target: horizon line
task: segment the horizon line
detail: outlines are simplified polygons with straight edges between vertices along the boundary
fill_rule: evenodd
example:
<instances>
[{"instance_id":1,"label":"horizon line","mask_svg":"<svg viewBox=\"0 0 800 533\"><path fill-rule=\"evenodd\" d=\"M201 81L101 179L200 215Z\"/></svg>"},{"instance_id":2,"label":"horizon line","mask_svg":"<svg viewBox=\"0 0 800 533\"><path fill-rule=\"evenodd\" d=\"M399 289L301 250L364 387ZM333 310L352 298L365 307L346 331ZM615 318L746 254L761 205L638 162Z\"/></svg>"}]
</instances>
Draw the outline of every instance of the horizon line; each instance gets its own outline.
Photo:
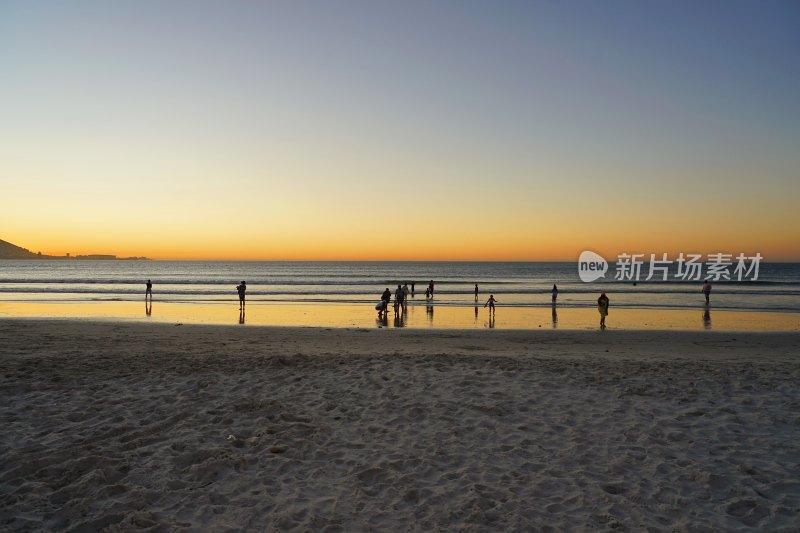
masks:
<instances>
[{"instance_id":1,"label":"horizon line","mask_svg":"<svg viewBox=\"0 0 800 533\"><path fill-rule=\"evenodd\" d=\"M574 263L578 261L578 257L571 259L246 259L224 258L157 258L141 256L133 256L129 257L117 257L107 261L187 261L214 261L223 262L227 261L246 262L253 262L296 263L300 262L311 263ZM761 263L800 263L800 258L779 259L771 260L764 258ZM46 261L52 259L21 259L23 261ZM62 261L65 256L49 256ZM10 261L19 261L20 259L4 259ZM110 254L89 254L93 255L112 255ZM608 263L615 262L613 257ZM650 260L643 260L644 265ZM76 260L79 256L72 256ZM104 259L95 259L96 262Z\"/></svg>"}]
</instances>

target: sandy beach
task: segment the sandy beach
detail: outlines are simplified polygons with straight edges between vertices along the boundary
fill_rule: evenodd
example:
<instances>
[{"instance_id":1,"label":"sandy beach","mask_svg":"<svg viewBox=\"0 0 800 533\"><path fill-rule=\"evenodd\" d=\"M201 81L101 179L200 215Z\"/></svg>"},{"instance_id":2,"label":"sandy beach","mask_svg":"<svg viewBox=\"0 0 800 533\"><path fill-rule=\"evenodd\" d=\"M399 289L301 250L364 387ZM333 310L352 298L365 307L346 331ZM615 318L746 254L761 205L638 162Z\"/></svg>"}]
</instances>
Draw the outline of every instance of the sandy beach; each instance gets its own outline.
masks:
<instances>
[{"instance_id":1,"label":"sandy beach","mask_svg":"<svg viewBox=\"0 0 800 533\"><path fill-rule=\"evenodd\" d=\"M0 319L0 530L17 531L530 531L535 530L698 531L742 530L797 531L800 524L800 333L633 331L349 329L249 327Z\"/></svg>"}]
</instances>

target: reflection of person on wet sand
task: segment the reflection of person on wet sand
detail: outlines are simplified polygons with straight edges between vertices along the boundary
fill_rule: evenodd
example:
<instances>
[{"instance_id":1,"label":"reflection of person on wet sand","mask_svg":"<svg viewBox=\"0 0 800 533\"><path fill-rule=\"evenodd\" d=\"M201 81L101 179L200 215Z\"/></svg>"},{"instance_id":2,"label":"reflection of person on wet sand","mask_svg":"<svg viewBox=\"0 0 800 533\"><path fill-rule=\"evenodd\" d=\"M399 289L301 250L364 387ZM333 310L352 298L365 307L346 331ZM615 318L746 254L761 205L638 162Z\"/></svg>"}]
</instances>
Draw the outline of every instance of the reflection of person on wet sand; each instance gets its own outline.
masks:
<instances>
[{"instance_id":1,"label":"reflection of person on wet sand","mask_svg":"<svg viewBox=\"0 0 800 533\"><path fill-rule=\"evenodd\" d=\"M245 310L243 306L242 308L240 308L239 320L239 324L245 324Z\"/></svg>"},{"instance_id":2,"label":"reflection of person on wet sand","mask_svg":"<svg viewBox=\"0 0 800 533\"><path fill-rule=\"evenodd\" d=\"M704 310L703 317L703 322L705 329L711 329L711 321L710 310L708 306L706 306Z\"/></svg>"},{"instance_id":3,"label":"reflection of person on wet sand","mask_svg":"<svg viewBox=\"0 0 800 533\"><path fill-rule=\"evenodd\" d=\"M603 291L598 299L598 310L600 314L600 325L601 329L606 329L605 320L608 313L609 303L609 299L606 295L605 291Z\"/></svg>"},{"instance_id":4,"label":"reflection of person on wet sand","mask_svg":"<svg viewBox=\"0 0 800 533\"><path fill-rule=\"evenodd\" d=\"M240 309L244 308L245 306L245 301L246 285L245 281L242 281L241 284L236 287L237 292L238 292L240 303Z\"/></svg>"},{"instance_id":5,"label":"reflection of person on wet sand","mask_svg":"<svg viewBox=\"0 0 800 533\"><path fill-rule=\"evenodd\" d=\"M554 328L557 327L558 317L557 312L557 308L555 302L553 302L552 307L552 324Z\"/></svg>"},{"instance_id":6,"label":"reflection of person on wet sand","mask_svg":"<svg viewBox=\"0 0 800 533\"><path fill-rule=\"evenodd\" d=\"M492 312L489 316L489 319L488 326L490 329L495 327L495 316Z\"/></svg>"},{"instance_id":7,"label":"reflection of person on wet sand","mask_svg":"<svg viewBox=\"0 0 800 533\"><path fill-rule=\"evenodd\" d=\"M152 312L152 299L148 300L146 298L146 316L151 316Z\"/></svg>"},{"instance_id":8,"label":"reflection of person on wet sand","mask_svg":"<svg viewBox=\"0 0 800 533\"><path fill-rule=\"evenodd\" d=\"M490 314L494 314L495 310L495 304L496 300L492 294L487 301L484 306L484 308L489 307L489 310Z\"/></svg>"}]
</instances>

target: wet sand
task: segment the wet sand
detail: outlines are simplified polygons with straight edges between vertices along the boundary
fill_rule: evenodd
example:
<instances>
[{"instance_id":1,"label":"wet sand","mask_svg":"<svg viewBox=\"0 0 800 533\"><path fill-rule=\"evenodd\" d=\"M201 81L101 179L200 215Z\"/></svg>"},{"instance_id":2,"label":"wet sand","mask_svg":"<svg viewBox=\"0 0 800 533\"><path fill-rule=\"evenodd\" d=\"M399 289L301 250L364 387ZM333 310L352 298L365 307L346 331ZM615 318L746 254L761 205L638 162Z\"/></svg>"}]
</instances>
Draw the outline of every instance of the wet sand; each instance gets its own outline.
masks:
<instances>
[{"instance_id":1,"label":"wet sand","mask_svg":"<svg viewBox=\"0 0 800 533\"><path fill-rule=\"evenodd\" d=\"M739 333L636 331L543 331L283 328L0 319L0 530L150 531L299 530L327 531L671 530L797 530L800 526L800 357L800 335L793 333Z\"/></svg>"},{"instance_id":2,"label":"wet sand","mask_svg":"<svg viewBox=\"0 0 800 533\"><path fill-rule=\"evenodd\" d=\"M411 302L404 313L394 314L392 306L385 320L378 320L373 304L333 303L300 303L248 302L244 315L240 313L237 301L190 303L156 301L149 305L142 301L98 301L94 302L0 301L0 318L56 318L196 324L323 327L494 329L598 329L600 318L595 305L589 304L584 307L552 306L526 307L498 306L492 318L482 303L476 306L448 305L432 301L427 306L424 299ZM722 310L712 305L708 307L700 304L690 309L623 308L612 305L607 321L609 329L752 331L800 331L800 312L783 312Z\"/></svg>"}]
</instances>

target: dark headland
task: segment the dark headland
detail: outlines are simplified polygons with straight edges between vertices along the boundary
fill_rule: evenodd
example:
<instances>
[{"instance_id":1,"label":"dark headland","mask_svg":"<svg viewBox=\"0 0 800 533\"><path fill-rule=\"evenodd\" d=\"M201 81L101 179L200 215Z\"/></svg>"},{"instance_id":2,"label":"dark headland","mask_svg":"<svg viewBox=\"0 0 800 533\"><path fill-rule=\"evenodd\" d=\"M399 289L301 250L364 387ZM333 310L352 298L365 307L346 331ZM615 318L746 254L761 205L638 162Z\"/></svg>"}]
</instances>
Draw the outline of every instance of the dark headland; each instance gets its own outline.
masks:
<instances>
[{"instance_id":1,"label":"dark headland","mask_svg":"<svg viewBox=\"0 0 800 533\"><path fill-rule=\"evenodd\" d=\"M41 252L35 253L6 241L0 239L0 259L41 260L146 260L149 258L143 257L135 257L119 258L115 255L100 254L80 255L73 256L69 254L62 256L55 256L42 254Z\"/></svg>"}]
</instances>

